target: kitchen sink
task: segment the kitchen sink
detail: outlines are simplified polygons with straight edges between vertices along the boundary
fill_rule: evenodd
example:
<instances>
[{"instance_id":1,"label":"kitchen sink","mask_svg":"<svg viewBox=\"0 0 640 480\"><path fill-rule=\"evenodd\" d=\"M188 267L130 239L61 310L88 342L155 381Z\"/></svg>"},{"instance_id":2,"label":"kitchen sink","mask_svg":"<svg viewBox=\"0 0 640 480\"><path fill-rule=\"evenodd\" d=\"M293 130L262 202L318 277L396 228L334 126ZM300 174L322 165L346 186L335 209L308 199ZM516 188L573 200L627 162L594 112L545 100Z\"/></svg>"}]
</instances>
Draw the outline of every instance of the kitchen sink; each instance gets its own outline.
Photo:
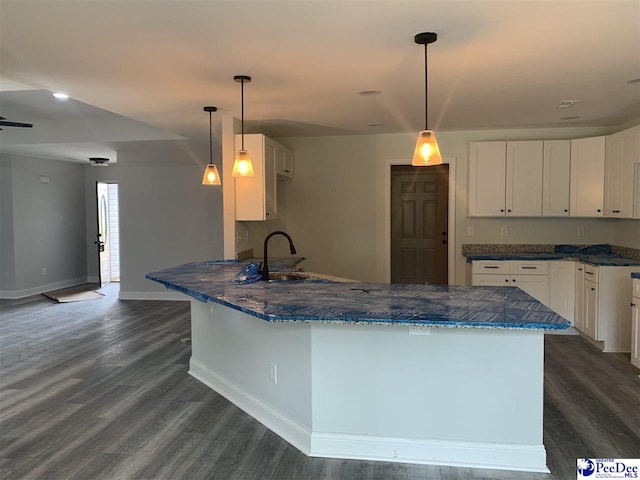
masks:
<instances>
[{"instance_id":1,"label":"kitchen sink","mask_svg":"<svg viewBox=\"0 0 640 480\"><path fill-rule=\"evenodd\" d=\"M269 277L269 281L276 281L280 282L287 281L301 281L313 278L313 276L306 272L296 272L291 271L287 272L270 272Z\"/></svg>"},{"instance_id":2,"label":"kitchen sink","mask_svg":"<svg viewBox=\"0 0 640 480\"><path fill-rule=\"evenodd\" d=\"M356 281L346 278L333 276L319 273L302 271L282 271L278 272L270 272L269 277L270 281L277 282L303 281L324 282L329 282L333 283L338 282L354 282Z\"/></svg>"}]
</instances>

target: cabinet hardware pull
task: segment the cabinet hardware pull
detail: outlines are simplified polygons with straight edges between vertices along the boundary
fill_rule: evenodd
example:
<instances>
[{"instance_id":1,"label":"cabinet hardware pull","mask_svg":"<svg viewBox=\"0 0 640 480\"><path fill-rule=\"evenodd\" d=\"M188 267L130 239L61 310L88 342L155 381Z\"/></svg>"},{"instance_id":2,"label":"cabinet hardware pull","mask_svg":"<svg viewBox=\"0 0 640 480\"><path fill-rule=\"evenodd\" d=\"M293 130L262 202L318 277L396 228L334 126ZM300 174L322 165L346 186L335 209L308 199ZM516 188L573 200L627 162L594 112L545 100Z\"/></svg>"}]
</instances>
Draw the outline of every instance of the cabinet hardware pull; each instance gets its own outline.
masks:
<instances>
[{"instance_id":1,"label":"cabinet hardware pull","mask_svg":"<svg viewBox=\"0 0 640 480\"><path fill-rule=\"evenodd\" d=\"M601 209L597 209L597 212L600 213L601 211Z\"/></svg>"},{"instance_id":2,"label":"cabinet hardware pull","mask_svg":"<svg viewBox=\"0 0 640 480\"><path fill-rule=\"evenodd\" d=\"M284 172L286 173L290 173L290 170L285 169Z\"/></svg>"},{"instance_id":3,"label":"cabinet hardware pull","mask_svg":"<svg viewBox=\"0 0 640 480\"><path fill-rule=\"evenodd\" d=\"M612 213L620 213L620 210L613 210Z\"/></svg>"},{"instance_id":4,"label":"cabinet hardware pull","mask_svg":"<svg viewBox=\"0 0 640 480\"><path fill-rule=\"evenodd\" d=\"M523 266L520 268L525 269L537 269L537 267L535 266Z\"/></svg>"},{"instance_id":5,"label":"cabinet hardware pull","mask_svg":"<svg viewBox=\"0 0 640 480\"><path fill-rule=\"evenodd\" d=\"M504 212L504 209L500 209L500 212Z\"/></svg>"},{"instance_id":6,"label":"cabinet hardware pull","mask_svg":"<svg viewBox=\"0 0 640 480\"><path fill-rule=\"evenodd\" d=\"M564 212L568 212L568 209L564 209Z\"/></svg>"},{"instance_id":7,"label":"cabinet hardware pull","mask_svg":"<svg viewBox=\"0 0 640 480\"><path fill-rule=\"evenodd\" d=\"M515 283L516 281L516 279L511 279L513 280L511 281Z\"/></svg>"},{"instance_id":8,"label":"cabinet hardware pull","mask_svg":"<svg viewBox=\"0 0 640 480\"><path fill-rule=\"evenodd\" d=\"M498 266L484 266L485 269L497 269L500 267Z\"/></svg>"},{"instance_id":9,"label":"cabinet hardware pull","mask_svg":"<svg viewBox=\"0 0 640 480\"><path fill-rule=\"evenodd\" d=\"M631 307L635 307L637 305L635 303L631 303L630 305Z\"/></svg>"},{"instance_id":10,"label":"cabinet hardware pull","mask_svg":"<svg viewBox=\"0 0 640 480\"><path fill-rule=\"evenodd\" d=\"M585 271L586 274L590 275L594 275L594 273L589 271Z\"/></svg>"},{"instance_id":11,"label":"cabinet hardware pull","mask_svg":"<svg viewBox=\"0 0 640 480\"><path fill-rule=\"evenodd\" d=\"M595 288L593 287L590 288L592 289L590 290L595 291Z\"/></svg>"},{"instance_id":12,"label":"cabinet hardware pull","mask_svg":"<svg viewBox=\"0 0 640 480\"><path fill-rule=\"evenodd\" d=\"M507 279L505 279L505 282L509 282L509 280Z\"/></svg>"},{"instance_id":13,"label":"cabinet hardware pull","mask_svg":"<svg viewBox=\"0 0 640 480\"><path fill-rule=\"evenodd\" d=\"M581 268L579 268L578 271L583 271L583 269Z\"/></svg>"}]
</instances>

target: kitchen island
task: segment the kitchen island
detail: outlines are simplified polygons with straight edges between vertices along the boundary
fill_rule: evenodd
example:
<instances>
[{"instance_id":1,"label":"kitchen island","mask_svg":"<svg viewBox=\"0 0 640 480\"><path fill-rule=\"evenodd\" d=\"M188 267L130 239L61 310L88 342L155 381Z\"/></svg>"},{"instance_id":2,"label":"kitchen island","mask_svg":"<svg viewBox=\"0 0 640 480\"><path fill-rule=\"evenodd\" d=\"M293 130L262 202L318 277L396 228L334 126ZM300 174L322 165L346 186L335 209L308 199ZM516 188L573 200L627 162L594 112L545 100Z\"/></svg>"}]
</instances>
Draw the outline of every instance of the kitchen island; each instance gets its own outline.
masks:
<instances>
[{"instance_id":1,"label":"kitchen island","mask_svg":"<svg viewBox=\"0 0 640 480\"><path fill-rule=\"evenodd\" d=\"M544 331L566 329L569 323L517 288L401 285L315 281L236 283L243 265L233 262L200 262L148 274L148 278L192 297L192 354L189 373L238 406L306 454L313 456L456 465L546 472L546 454L542 439Z\"/></svg>"}]
</instances>

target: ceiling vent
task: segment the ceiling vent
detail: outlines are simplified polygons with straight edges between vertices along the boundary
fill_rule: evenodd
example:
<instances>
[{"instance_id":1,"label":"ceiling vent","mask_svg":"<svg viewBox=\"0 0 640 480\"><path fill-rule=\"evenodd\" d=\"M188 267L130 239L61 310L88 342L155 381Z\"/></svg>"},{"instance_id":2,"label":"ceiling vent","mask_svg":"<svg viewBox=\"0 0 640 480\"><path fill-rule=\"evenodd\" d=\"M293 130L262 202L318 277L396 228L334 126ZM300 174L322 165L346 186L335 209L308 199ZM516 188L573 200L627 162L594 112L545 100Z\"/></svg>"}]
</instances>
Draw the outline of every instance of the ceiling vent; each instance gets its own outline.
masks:
<instances>
[{"instance_id":1,"label":"ceiling vent","mask_svg":"<svg viewBox=\"0 0 640 480\"><path fill-rule=\"evenodd\" d=\"M90 157L89 160L92 166L108 166L110 159L105 157Z\"/></svg>"}]
</instances>

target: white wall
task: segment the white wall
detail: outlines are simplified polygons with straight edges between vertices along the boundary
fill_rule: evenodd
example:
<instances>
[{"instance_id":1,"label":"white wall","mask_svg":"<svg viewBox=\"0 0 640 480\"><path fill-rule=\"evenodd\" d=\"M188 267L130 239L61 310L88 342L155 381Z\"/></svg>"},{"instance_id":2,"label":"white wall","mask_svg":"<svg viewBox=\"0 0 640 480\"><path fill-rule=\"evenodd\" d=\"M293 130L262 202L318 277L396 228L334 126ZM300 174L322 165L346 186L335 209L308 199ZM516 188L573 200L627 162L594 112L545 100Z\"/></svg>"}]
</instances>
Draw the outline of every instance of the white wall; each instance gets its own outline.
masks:
<instances>
[{"instance_id":1,"label":"white wall","mask_svg":"<svg viewBox=\"0 0 640 480\"><path fill-rule=\"evenodd\" d=\"M96 210L95 181L116 181L119 186L120 224L120 259L121 275L120 298L157 298L170 297L162 286L143 277L147 273L189 262L215 259L223 257L222 232L222 190L218 187L200 185L205 165L208 161L208 143L199 147L190 142L171 141L167 142L146 142L128 145L118 150L118 163L105 168L87 167L85 180L86 184L86 216L87 228L85 252L89 276L97 276L98 267L96 250L94 244L97 226Z\"/></svg>"},{"instance_id":2,"label":"white wall","mask_svg":"<svg viewBox=\"0 0 640 480\"><path fill-rule=\"evenodd\" d=\"M11 176L11 159L6 155L0 155L0 291L10 292L15 290L15 267L13 225L13 200Z\"/></svg>"},{"instance_id":3,"label":"white wall","mask_svg":"<svg viewBox=\"0 0 640 480\"><path fill-rule=\"evenodd\" d=\"M5 259L9 267L3 274L3 296L22 296L82 282L86 277L86 260L84 243L85 231L84 200L84 167L73 163L6 154L4 170L10 179L11 215L3 211L2 228L12 232L13 246L10 241L2 242L3 271ZM14 264L13 281L4 277L10 276L11 256ZM40 177L46 177L49 182L43 183ZM8 193L3 186L3 198ZM7 183L5 172L2 182Z\"/></svg>"},{"instance_id":4,"label":"white wall","mask_svg":"<svg viewBox=\"0 0 640 480\"><path fill-rule=\"evenodd\" d=\"M300 254L309 258L304 267L310 270L367 281L384 282L386 277L384 176L389 160L410 160L415 144L415 134L399 134L277 139L295 151L295 179L290 182L279 182L278 194L286 204L279 208L279 220L275 225L281 226L292 235ZM588 137L611 132L593 128L565 129L545 129L438 132L440 151L447 158L456 157L456 199L455 204L456 256L455 283L463 284L465 280L465 263L460 251L462 243L509 243L580 244L609 243L638 248L637 220L587 219L488 219L467 217L468 151L470 141L502 140L553 139ZM500 226L509 226L509 237L501 237ZM475 237L466 236L467 226L475 226ZM577 237L577 226L584 226L585 236ZM258 231L264 227L250 227Z\"/></svg>"}]
</instances>

